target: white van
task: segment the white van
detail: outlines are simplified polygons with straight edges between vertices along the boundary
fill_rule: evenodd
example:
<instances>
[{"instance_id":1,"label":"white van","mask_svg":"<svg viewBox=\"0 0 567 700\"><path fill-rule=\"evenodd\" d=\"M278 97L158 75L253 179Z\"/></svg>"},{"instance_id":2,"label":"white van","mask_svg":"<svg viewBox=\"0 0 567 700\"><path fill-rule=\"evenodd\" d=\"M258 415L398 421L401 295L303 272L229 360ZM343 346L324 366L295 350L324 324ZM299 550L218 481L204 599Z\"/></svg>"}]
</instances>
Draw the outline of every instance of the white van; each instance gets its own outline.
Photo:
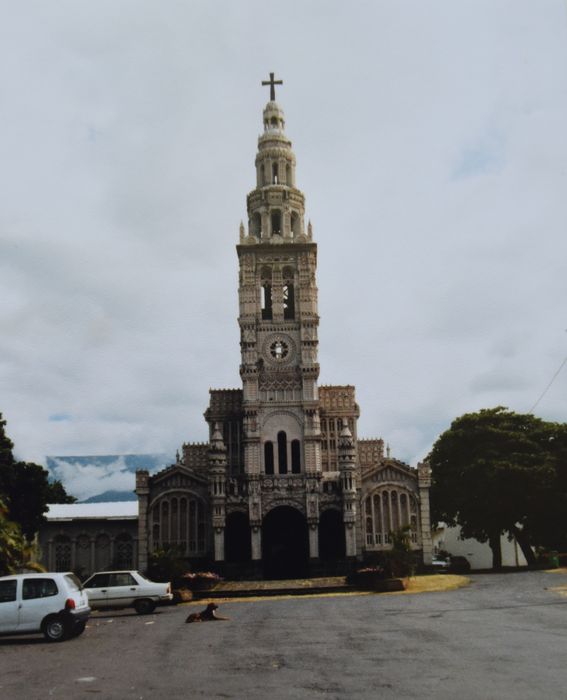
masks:
<instances>
[{"instance_id":1,"label":"white van","mask_svg":"<svg viewBox=\"0 0 567 700\"><path fill-rule=\"evenodd\" d=\"M80 634L84 631L90 611L87 595L77 577L72 573L49 573L20 574L0 577L0 635L25 634L40 632L50 641L60 641Z\"/></svg>"}]
</instances>

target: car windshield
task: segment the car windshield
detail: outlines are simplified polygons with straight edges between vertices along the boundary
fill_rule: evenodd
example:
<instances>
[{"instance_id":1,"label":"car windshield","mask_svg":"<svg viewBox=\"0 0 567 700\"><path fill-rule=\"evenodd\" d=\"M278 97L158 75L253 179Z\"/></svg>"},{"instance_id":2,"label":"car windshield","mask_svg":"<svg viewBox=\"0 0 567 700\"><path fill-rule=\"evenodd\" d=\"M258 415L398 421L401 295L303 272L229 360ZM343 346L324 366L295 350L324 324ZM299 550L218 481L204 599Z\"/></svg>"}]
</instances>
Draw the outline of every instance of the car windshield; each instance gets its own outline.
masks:
<instances>
[{"instance_id":1,"label":"car windshield","mask_svg":"<svg viewBox=\"0 0 567 700\"><path fill-rule=\"evenodd\" d=\"M83 587L80 581L76 575L71 573L65 575L65 578L68 583L71 590L82 590Z\"/></svg>"}]
</instances>

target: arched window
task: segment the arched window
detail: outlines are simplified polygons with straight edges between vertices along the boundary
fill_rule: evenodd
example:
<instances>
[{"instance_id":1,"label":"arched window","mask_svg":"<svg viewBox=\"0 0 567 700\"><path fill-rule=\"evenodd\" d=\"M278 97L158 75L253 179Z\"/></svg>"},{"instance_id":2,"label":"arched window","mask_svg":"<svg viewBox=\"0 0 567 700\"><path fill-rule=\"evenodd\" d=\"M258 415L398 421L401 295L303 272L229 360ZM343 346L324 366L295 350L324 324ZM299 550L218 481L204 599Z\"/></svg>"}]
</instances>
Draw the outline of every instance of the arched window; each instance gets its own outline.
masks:
<instances>
[{"instance_id":1,"label":"arched window","mask_svg":"<svg viewBox=\"0 0 567 700\"><path fill-rule=\"evenodd\" d=\"M278 184L278 164L277 162L272 164L272 183L274 184Z\"/></svg>"},{"instance_id":2,"label":"arched window","mask_svg":"<svg viewBox=\"0 0 567 700\"><path fill-rule=\"evenodd\" d=\"M293 283L285 283L283 289L284 315L284 319L294 319L295 317L294 287Z\"/></svg>"},{"instance_id":3,"label":"arched window","mask_svg":"<svg viewBox=\"0 0 567 700\"><path fill-rule=\"evenodd\" d=\"M261 304L261 318L264 320L271 320L273 312L272 311L272 269L268 266L262 267L260 272L261 298L260 300Z\"/></svg>"},{"instance_id":4,"label":"arched window","mask_svg":"<svg viewBox=\"0 0 567 700\"><path fill-rule=\"evenodd\" d=\"M295 317L294 279L294 270L290 267L285 267L282 272L283 282L283 295L284 315L284 319L294 319Z\"/></svg>"},{"instance_id":5,"label":"arched window","mask_svg":"<svg viewBox=\"0 0 567 700\"><path fill-rule=\"evenodd\" d=\"M115 538L115 547L114 564L117 569L133 569L133 541L131 536L127 533L122 533Z\"/></svg>"},{"instance_id":6,"label":"arched window","mask_svg":"<svg viewBox=\"0 0 567 700\"><path fill-rule=\"evenodd\" d=\"M96 537L95 544L95 570L104 570L109 568L111 560L110 551L110 538L106 533L101 533Z\"/></svg>"},{"instance_id":7,"label":"arched window","mask_svg":"<svg viewBox=\"0 0 567 700\"><path fill-rule=\"evenodd\" d=\"M271 320L273 316L272 303L272 289L271 284L266 282L262 284L261 291L261 314L262 320Z\"/></svg>"},{"instance_id":8,"label":"arched window","mask_svg":"<svg viewBox=\"0 0 567 700\"><path fill-rule=\"evenodd\" d=\"M71 542L69 537L64 535L60 535L55 538L55 571L69 571L71 568Z\"/></svg>"},{"instance_id":9,"label":"arched window","mask_svg":"<svg viewBox=\"0 0 567 700\"><path fill-rule=\"evenodd\" d=\"M293 211L291 214L291 234L293 238L295 238L300 235L300 220L299 216L297 212Z\"/></svg>"},{"instance_id":10,"label":"arched window","mask_svg":"<svg viewBox=\"0 0 567 700\"><path fill-rule=\"evenodd\" d=\"M400 527L399 516L398 499L398 495L396 491L392 491L391 494L392 529L392 531L397 531Z\"/></svg>"},{"instance_id":11,"label":"arched window","mask_svg":"<svg viewBox=\"0 0 567 700\"><path fill-rule=\"evenodd\" d=\"M281 211L277 209L271 212L271 234L274 235L276 234L281 235L282 231L282 225L281 227L282 220Z\"/></svg>"},{"instance_id":12,"label":"arched window","mask_svg":"<svg viewBox=\"0 0 567 700\"><path fill-rule=\"evenodd\" d=\"M383 517L384 529L384 543L389 543L391 538L390 537L391 528L390 513L390 503L389 492L385 491L382 494Z\"/></svg>"},{"instance_id":13,"label":"arched window","mask_svg":"<svg viewBox=\"0 0 567 700\"><path fill-rule=\"evenodd\" d=\"M297 474L301 472L301 462L300 441L296 439L291 441L291 453L292 473Z\"/></svg>"},{"instance_id":14,"label":"arched window","mask_svg":"<svg viewBox=\"0 0 567 700\"><path fill-rule=\"evenodd\" d=\"M264 443L264 464L265 474L272 475L274 474L274 455L273 444L270 440Z\"/></svg>"},{"instance_id":15,"label":"arched window","mask_svg":"<svg viewBox=\"0 0 567 700\"><path fill-rule=\"evenodd\" d=\"M278 448L278 469L280 474L286 474L288 470L287 465L287 439L285 431L280 431L277 436Z\"/></svg>"},{"instance_id":16,"label":"arched window","mask_svg":"<svg viewBox=\"0 0 567 700\"><path fill-rule=\"evenodd\" d=\"M255 236L257 238L261 238L261 216L259 212L255 212L251 217L249 226L251 235Z\"/></svg>"},{"instance_id":17,"label":"arched window","mask_svg":"<svg viewBox=\"0 0 567 700\"><path fill-rule=\"evenodd\" d=\"M164 500L161 505L161 545L164 547L169 547L170 535L169 501Z\"/></svg>"}]
</instances>

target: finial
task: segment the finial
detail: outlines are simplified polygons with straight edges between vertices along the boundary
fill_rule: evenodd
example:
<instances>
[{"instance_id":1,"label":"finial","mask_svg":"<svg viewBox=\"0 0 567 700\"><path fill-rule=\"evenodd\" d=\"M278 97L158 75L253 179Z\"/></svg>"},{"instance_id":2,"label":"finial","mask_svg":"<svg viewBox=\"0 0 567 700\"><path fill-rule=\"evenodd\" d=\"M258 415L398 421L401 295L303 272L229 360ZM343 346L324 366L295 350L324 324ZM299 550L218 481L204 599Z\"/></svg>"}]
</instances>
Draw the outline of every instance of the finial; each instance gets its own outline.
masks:
<instances>
[{"instance_id":1,"label":"finial","mask_svg":"<svg viewBox=\"0 0 567 700\"><path fill-rule=\"evenodd\" d=\"M313 234L311 221L309 219L308 224L308 239L311 240Z\"/></svg>"},{"instance_id":2,"label":"finial","mask_svg":"<svg viewBox=\"0 0 567 700\"><path fill-rule=\"evenodd\" d=\"M274 72L270 72L270 81L262 81L262 86L269 85L270 87L270 101L275 101L275 85L282 85L284 81L280 80L274 80Z\"/></svg>"},{"instance_id":3,"label":"finial","mask_svg":"<svg viewBox=\"0 0 567 700\"><path fill-rule=\"evenodd\" d=\"M386 454L387 458L390 458L390 446L388 443L386 446Z\"/></svg>"},{"instance_id":4,"label":"finial","mask_svg":"<svg viewBox=\"0 0 567 700\"><path fill-rule=\"evenodd\" d=\"M176 463L179 463L180 461L180 457L179 450L176 450Z\"/></svg>"},{"instance_id":5,"label":"finial","mask_svg":"<svg viewBox=\"0 0 567 700\"><path fill-rule=\"evenodd\" d=\"M245 237L245 229L243 223L241 219L239 231L241 242Z\"/></svg>"}]
</instances>

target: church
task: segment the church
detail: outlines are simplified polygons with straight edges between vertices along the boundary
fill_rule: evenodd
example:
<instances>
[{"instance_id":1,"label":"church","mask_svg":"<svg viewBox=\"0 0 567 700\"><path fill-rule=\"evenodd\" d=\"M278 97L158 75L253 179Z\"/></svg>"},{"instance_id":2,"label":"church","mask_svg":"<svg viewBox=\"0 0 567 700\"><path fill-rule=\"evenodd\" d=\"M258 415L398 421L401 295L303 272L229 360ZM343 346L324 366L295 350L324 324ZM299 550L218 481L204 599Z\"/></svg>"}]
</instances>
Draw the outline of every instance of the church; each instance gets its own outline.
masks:
<instances>
[{"instance_id":1,"label":"church","mask_svg":"<svg viewBox=\"0 0 567 700\"><path fill-rule=\"evenodd\" d=\"M430 472L426 463L413 468L389 455L382 441L358 438L357 423L360 413L353 386L319 386L317 244L311 223L306 223L304 195L296 183L296 158L285 130L284 112L275 98L275 86L282 83L269 76L270 99L263 111L263 125L255 160L255 187L247 196L247 225L241 224L236 249L239 267L240 389L212 389L204 416L209 428L209 443L185 443L179 451L174 464L153 475L142 469L135 474L138 502L137 567L145 571L152 551L175 547L196 571L209 566L228 577L285 578L346 572L355 563L370 560L391 547L391 533L406 526L417 558L427 564L431 562L429 503Z\"/></svg>"}]
</instances>

